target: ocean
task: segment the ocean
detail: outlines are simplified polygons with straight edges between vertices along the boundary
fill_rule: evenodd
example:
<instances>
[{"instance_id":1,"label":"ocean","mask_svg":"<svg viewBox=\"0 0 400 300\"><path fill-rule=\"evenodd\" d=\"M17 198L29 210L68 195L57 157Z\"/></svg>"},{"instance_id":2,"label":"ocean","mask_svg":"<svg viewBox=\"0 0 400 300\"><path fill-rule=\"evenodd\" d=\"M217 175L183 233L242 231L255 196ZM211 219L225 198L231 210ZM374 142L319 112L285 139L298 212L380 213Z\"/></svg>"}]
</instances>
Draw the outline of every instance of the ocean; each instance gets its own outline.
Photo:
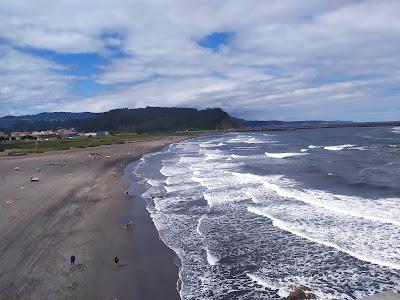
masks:
<instances>
[{"instance_id":1,"label":"ocean","mask_svg":"<svg viewBox=\"0 0 400 300\"><path fill-rule=\"evenodd\" d=\"M379 291L392 290L400 291L400 128L336 128L269 132L232 132L196 138L172 145L160 152L146 155L134 164L131 175L146 189L142 196L163 242L178 255L180 266L178 289L182 299L280 299L286 296L293 287L307 286L321 299L359 299Z\"/></svg>"}]
</instances>

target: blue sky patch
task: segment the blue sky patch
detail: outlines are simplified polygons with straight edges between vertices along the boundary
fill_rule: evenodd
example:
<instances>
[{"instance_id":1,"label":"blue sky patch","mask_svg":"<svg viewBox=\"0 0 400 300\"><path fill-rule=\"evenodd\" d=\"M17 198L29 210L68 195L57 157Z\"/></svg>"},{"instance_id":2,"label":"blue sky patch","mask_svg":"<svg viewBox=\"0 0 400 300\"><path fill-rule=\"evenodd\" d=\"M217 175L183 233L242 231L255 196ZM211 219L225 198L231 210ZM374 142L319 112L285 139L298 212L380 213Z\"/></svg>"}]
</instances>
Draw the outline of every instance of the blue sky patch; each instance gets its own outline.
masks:
<instances>
[{"instance_id":1,"label":"blue sky patch","mask_svg":"<svg viewBox=\"0 0 400 300\"><path fill-rule=\"evenodd\" d=\"M229 32L215 32L209 35L208 35L199 41L198 44L199 45L204 48L209 48L217 52L220 46L229 44L229 43L232 38L234 34L235 33Z\"/></svg>"},{"instance_id":2,"label":"blue sky patch","mask_svg":"<svg viewBox=\"0 0 400 300\"><path fill-rule=\"evenodd\" d=\"M75 93L81 96L92 96L92 95L105 90L107 88L105 85L99 84L94 81L90 79L86 80L84 80L78 81L74 88L76 88Z\"/></svg>"},{"instance_id":3,"label":"blue sky patch","mask_svg":"<svg viewBox=\"0 0 400 300\"><path fill-rule=\"evenodd\" d=\"M66 74L76 76L88 76L98 74L100 70L100 66L105 64L108 62L108 58L103 57L96 53L89 53L67 54L62 54L52 51L47 50L27 49L19 49L25 52L36 56L51 60L59 64L67 67Z\"/></svg>"}]
</instances>

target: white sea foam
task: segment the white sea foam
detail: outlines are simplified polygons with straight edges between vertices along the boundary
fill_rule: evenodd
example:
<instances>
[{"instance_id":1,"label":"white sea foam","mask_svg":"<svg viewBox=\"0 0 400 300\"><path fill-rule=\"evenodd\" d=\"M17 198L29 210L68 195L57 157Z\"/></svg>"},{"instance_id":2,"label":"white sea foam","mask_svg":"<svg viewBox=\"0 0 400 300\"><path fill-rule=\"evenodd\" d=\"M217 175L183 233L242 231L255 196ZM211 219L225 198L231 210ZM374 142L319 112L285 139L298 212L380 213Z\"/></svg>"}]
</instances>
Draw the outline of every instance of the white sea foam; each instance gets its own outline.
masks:
<instances>
[{"instance_id":1,"label":"white sea foam","mask_svg":"<svg viewBox=\"0 0 400 300\"><path fill-rule=\"evenodd\" d=\"M261 144L273 142L274 141L268 140L260 139L256 137L252 136L239 135L226 141L224 142L229 143L238 143L255 144Z\"/></svg>"},{"instance_id":2,"label":"white sea foam","mask_svg":"<svg viewBox=\"0 0 400 300\"><path fill-rule=\"evenodd\" d=\"M235 189L228 190L222 189L218 190L210 190L206 192L203 193L204 198L207 202L209 206L210 207L214 207L213 206L236 202L247 200L249 199L247 195L246 194L246 190L244 189L241 190Z\"/></svg>"},{"instance_id":3,"label":"white sea foam","mask_svg":"<svg viewBox=\"0 0 400 300\"><path fill-rule=\"evenodd\" d=\"M203 160L202 157L194 156L181 156L179 159L179 164L190 164L197 163Z\"/></svg>"},{"instance_id":4,"label":"white sea foam","mask_svg":"<svg viewBox=\"0 0 400 300\"><path fill-rule=\"evenodd\" d=\"M160 201L162 201L162 198L158 197L154 197L153 200L154 206L157 211L161 211L163 209L163 205L161 204L164 204Z\"/></svg>"},{"instance_id":5,"label":"white sea foam","mask_svg":"<svg viewBox=\"0 0 400 300\"><path fill-rule=\"evenodd\" d=\"M349 144L345 144L343 145L326 146L323 147L323 149L331 151L341 151L341 150L353 147L355 147L355 145Z\"/></svg>"},{"instance_id":6,"label":"white sea foam","mask_svg":"<svg viewBox=\"0 0 400 300\"><path fill-rule=\"evenodd\" d=\"M347 149L354 150L356 150L365 151L370 149L367 147L361 146L357 146L355 147L351 147Z\"/></svg>"},{"instance_id":7,"label":"white sea foam","mask_svg":"<svg viewBox=\"0 0 400 300\"><path fill-rule=\"evenodd\" d=\"M285 298L289 295L291 291L300 286L304 286L311 287L312 293L317 296L317 299L324 300L338 299L337 295L327 293L323 293L313 287L310 283L310 278L302 277L294 277L290 276L283 279L275 278L267 278L254 274L250 273L246 273L246 276L261 286L265 288L277 291L277 293L281 298Z\"/></svg>"},{"instance_id":8,"label":"white sea foam","mask_svg":"<svg viewBox=\"0 0 400 300\"><path fill-rule=\"evenodd\" d=\"M387 263L397 264L399 249L396 225L358 217L337 211L338 209L390 219L398 212L396 199L387 202L383 199L345 198L355 196L337 195L330 191L311 190L300 183L281 176L259 176L251 174L233 173L242 170L251 170L258 158L254 155L249 159L237 154L231 155L230 150L220 151L211 147L200 147L199 143L207 139L201 138L170 147L171 152L165 156L161 173L168 178L159 181L161 185L172 193L167 195L158 183L146 192L146 196L152 199L154 204L147 206L161 238L181 259L179 277L182 281L180 293L182 299L212 299L247 291L243 298L252 299L275 297L273 289L282 297L287 297L290 287L304 284L310 287L319 299L349 299L362 298L373 282L377 282L377 287L371 287L371 292L387 287L392 288L397 277L377 266L346 258L346 264L341 264L342 255L339 251L318 245L327 242L342 248L347 253L353 253ZM245 142L256 135L242 135L240 145L230 144L236 150L261 150L260 161L265 158L264 151L277 151L274 145L247 146ZM247 272L241 268L248 265L258 266L258 270L247 274L248 279L238 278L233 280L225 276L226 272L239 270ZM251 199L255 203L253 207L274 218L274 228L267 219L260 218L245 212L249 205ZM226 255L242 255L241 264L219 265L219 260ZM273 254L269 244L271 240L285 244L280 255ZM287 229L297 231L307 237L299 238L278 229L279 221L283 222ZM350 282L340 283L354 268L355 272L362 270L359 282L350 278ZM244 245L236 244L234 240L224 240L236 232L244 233ZM218 146L238 134L226 134L223 139L210 139L211 144ZM151 178L155 163L149 168L144 166L139 170ZM322 291L332 291L336 297L325 297ZM311 274L306 278L300 278L298 270L304 274ZM211 209L204 205L202 198L203 194ZM360 287L360 293L349 291ZM339 258L338 265L330 256ZM314 273L321 268L325 268L323 273ZM157 181L161 174L153 174ZM280 162L268 159L268 163ZM255 255L246 255L253 250ZM227 149L229 144L220 149ZM298 150L304 155L306 151ZM287 255L288 259L279 257Z\"/></svg>"},{"instance_id":9,"label":"white sea foam","mask_svg":"<svg viewBox=\"0 0 400 300\"><path fill-rule=\"evenodd\" d=\"M236 136L226 141L226 143L242 143L248 141L251 137L252 136L239 135L237 136Z\"/></svg>"},{"instance_id":10,"label":"white sea foam","mask_svg":"<svg viewBox=\"0 0 400 300\"><path fill-rule=\"evenodd\" d=\"M303 152L307 152L309 150L307 149L302 149L299 151Z\"/></svg>"},{"instance_id":11,"label":"white sea foam","mask_svg":"<svg viewBox=\"0 0 400 300\"><path fill-rule=\"evenodd\" d=\"M249 157L250 156L245 156L241 155L231 154L230 157L236 159L244 159Z\"/></svg>"},{"instance_id":12,"label":"white sea foam","mask_svg":"<svg viewBox=\"0 0 400 300\"><path fill-rule=\"evenodd\" d=\"M265 152L265 155L272 158L285 158L299 156L307 155L309 153L273 153Z\"/></svg>"},{"instance_id":13,"label":"white sea foam","mask_svg":"<svg viewBox=\"0 0 400 300\"><path fill-rule=\"evenodd\" d=\"M181 175L184 174L188 173L188 170L179 166L173 165L165 165L160 169L160 173L165 176L175 176L179 174Z\"/></svg>"},{"instance_id":14,"label":"white sea foam","mask_svg":"<svg viewBox=\"0 0 400 300\"><path fill-rule=\"evenodd\" d=\"M200 229L202 222L203 218L204 220L205 215L201 216L198 220L197 226L196 227L196 231L198 234L198 235L202 237L203 235Z\"/></svg>"},{"instance_id":15,"label":"white sea foam","mask_svg":"<svg viewBox=\"0 0 400 300\"><path fill-rule=\"evenodd\" d=\"M192 182L189 176L188 177L189 172L187 173L186 173L182 176L171 176L167 177L166 181L164 182L168 185L172 185L187 184Z\"/></svg>"},{"instance_id":16,"label":"white sea foam","mask_svg":"<svg viewBox=\"0 0 400 300\"><path fill-rule=\"evenodd\" d=\"M152 186L159 186L161 185L161 181L156 179L145 179L148 184Z\"/></svg>"},{"instance_id":17,"label":"white sea foam","mask_svg":"<svg viewBox=\"0 0 400 300\"><path fill-rule=\"evenodd\" d=\"M188 190L192 190L192 189L196 188L196 185L192 184L177 184L173 185L164 185L163 188L168 192L166 193L184 192Z\"/></svg>"},{"instance_id":18,"label":"white sea foam","mask_svg":"<svg viewBox=\"0 0 400 300\"><path fill-rule=\"evenodd\" d=\"M249 146L245 147L234 147L231 149L242 151L240 150L251 151L255 151L260 149L260 147L258 146Z\"/></svg>"},{"instance_id":19,"label":"white sea foam","mask_svg":"<svg viewBox=\"0 0 400 300\"><path fill-rule=\"evenodd\" d=\"M389 131L396 134L400 134L400 127L395 127L391 128L391 131Z\"/></svg>"},{"instance_id":20,"label":"white sea foam","mask_svg":"<svg viewBox=\"0 0 400 300\"><path fill-rule=\"evenodd\" d=\"M251 138L249 140L245 141L245 143L252 144L262 144L265 142L254 137Z\"/></svg>"},{"instance_id":21,"label":"white sea foam","mask_svg":"<svg viewBox=\"0 0 400 300\"><path fill-rule=\"evenodd\" d=\"M275 290L276 290L278 295L283 298L287 297L289 294L291 290L289 286L285 287L279 284L274 282L270 279L259 276L251 273L246 273L247 277L254 281L258 284L268 289Z\"/></svg>"},{"instance_id":22,"label":"white sea foam","mask_svg":"<svg viewBox=\"0 0 400 300\"><path fill-rule=\"evenodd\" d=\"M304 226L300 223L290 223L279 219L273 216L268 209L257 207L247 207L248 211L268 218L271 220L273 225L281 229L289 232L300 237L316 243L331 247L348 254L358 259L383 266L386 266L395 269L400 270L400 260L395 254L387 260L379 256L380 251L375 251L373 256L370 251L366 251L367 249L358 248L353 244L344 246L337 243L332 242L330 237L323 232L319 231L322 227L320 225L315 228L309 228L310 223ZM362 250L358 252L352 249Z\"/></svg>"},{"instance_id":23,"label":"white sea foam","mask_svg":"<svg viewBox=\"0 0 400 300\"><path fill-rule=\"evenodd\" d=\"M210 250L206 247L206 253L207 261L209 265L213 266L217 265L219 261L218 257L215 257L217 256L211 254Z\"/></svg>"},{"instance_id":24,"label":"white sea foam","mask_svg":"<svg viewBox=\"0 0 400 300\"><path fill-rule=\"evenodd\" d=\"M388 223L400 226L400 220L397 219L400 214L400 210L399 203L400 199L394 198L368 199L355 196L338 195L323 191L307 189L302 191L293 191L288 193L292 198L338 213L366 219L383 223Z\"/></svg>"},{"instance_id":25,"label":"white sea foam","mask_svg":"<svg viewBox=\"0 0 400 300\"><path fill-rule=\"evenodd\" d=\"M211 160L217 160L225 157L225 155L224 154L212 153L208 153L204 155L206 156L205 159L206 161Z\"/></svg>"},{"instance_id":26,"label":"white sea foam","mask_svg":"<svg viewBox=\"0 0 400 300\"><path fill-rule=\"evenodd\" d=\"M205 143L200 143L199 146L201 148L207 148L218 147L218 144L217 144L210 142L203 142Z\"/></svg>"},{"instance_id":27,"label":"white sea foam","mask_svg":"<svg viewBox=\"0 0 400 300\"><path fill-rule=\"evenodd\" d=\"M285 198L293 199L318 207L338 213L380 222L384 223L388 223L400 226L400 221L397 216L400 216L400 199L393 198L368 199L360 197L334 194L326 191L309 189L302 189L296 181L280 176L261 176L250 174L231 172L231 175L238 176L247 182L262 182L265 188L273 191L278 195Z\"/></svg>"}]
</instances>

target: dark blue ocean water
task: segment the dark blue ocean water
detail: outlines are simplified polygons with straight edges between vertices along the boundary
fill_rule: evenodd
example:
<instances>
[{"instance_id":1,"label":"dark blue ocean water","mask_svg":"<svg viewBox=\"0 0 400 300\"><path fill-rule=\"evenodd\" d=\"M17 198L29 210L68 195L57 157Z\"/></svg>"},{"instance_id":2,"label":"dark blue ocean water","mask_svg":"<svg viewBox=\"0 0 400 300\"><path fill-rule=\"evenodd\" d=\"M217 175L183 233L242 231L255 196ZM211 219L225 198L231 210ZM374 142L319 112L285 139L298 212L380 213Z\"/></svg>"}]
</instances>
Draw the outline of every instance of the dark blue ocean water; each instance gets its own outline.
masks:
<instances>
[{"instance_id":1,"label":"dark blue ocean water","mask_svg":"<svg viewBox=\"0 0 400 300\"><path fill-rule=\"evenodd\" d=\"M162 152L145 156L136 164L133 174L147 189L143 195L161 238L180 257L180 293L182 299L278 299L286 296L292 287L302 285L309 286L320 299L358 299L382 290L400 290L400 128L341 128L274 132L230 133L198 138L173 145Z\"/></svg>"}]
</instances>

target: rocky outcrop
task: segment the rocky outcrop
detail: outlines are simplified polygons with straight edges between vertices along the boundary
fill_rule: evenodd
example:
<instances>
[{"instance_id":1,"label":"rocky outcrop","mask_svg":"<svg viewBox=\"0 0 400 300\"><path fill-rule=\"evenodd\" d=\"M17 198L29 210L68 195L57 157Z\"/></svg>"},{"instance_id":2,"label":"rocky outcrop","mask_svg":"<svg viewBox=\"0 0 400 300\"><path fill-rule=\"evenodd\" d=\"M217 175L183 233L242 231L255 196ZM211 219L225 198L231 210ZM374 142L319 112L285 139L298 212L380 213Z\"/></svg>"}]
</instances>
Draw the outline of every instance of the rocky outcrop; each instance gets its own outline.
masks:
<instances>
[{"instance_id":1,"label":"rocky outcrop","mask_svg":"<svg viewBox=\"0 0 400 300\"><path fill-rule=\"evenodd\" d=\"M317 299L316 295L311 292L311 289L305 286L301 286L297 288L296 288L291 292L290 293L286 299L289 300L300 300L313 299Z\"/></svg>"}]
</instances>

